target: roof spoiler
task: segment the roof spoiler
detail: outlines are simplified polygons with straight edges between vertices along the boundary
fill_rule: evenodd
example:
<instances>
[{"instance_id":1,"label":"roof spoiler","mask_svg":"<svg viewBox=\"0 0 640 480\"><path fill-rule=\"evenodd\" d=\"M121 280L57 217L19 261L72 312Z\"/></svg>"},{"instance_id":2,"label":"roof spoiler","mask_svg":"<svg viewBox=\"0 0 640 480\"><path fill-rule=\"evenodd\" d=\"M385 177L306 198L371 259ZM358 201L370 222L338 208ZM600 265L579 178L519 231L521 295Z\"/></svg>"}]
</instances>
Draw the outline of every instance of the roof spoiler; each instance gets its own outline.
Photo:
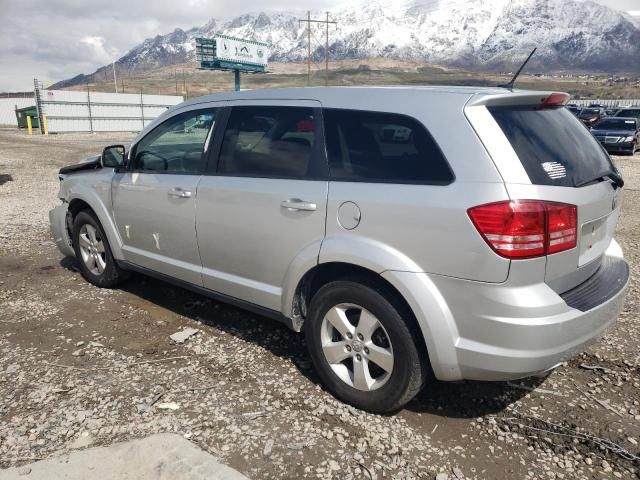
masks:
<instances>
[{"instance_id":1,"label":"roof spoiler","mask_svg":"<svg viewBox=\"0 0 640 480\"><path fill-rule=\"evenodd\" d=\"M476 94L467 103L466 107L475 106L537 106L541 109L550 108L566 105L570 98L569 94L562 92L554 92L548 91L544 92L524 91L519 91L501 94Z\"/></svg>"}]
</instances>

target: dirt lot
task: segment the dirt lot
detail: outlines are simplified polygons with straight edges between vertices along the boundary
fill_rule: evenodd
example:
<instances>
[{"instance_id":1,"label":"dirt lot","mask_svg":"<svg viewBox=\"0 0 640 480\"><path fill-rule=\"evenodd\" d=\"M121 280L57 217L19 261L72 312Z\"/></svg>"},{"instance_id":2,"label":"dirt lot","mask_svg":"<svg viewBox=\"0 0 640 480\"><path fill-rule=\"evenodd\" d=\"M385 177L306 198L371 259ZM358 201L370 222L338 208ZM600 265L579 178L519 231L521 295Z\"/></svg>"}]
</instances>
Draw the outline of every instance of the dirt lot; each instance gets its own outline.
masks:
<instances>
[{"instance_id":1,"label":"dirt lot","mask_svg":"<svg viewBox=\"0 0 640 480\"><path fill-rule=\"evenodd\" d=\"M640 303L640 156L615 158L627 181L617 236L632 266L634 278L621 319L602 341L545 378L512 383L432 383L407 408L393 416L374 416L341 404L323 391L306 355L303 338L272 321L139 275L134 277L120 290L99 290L83 280L70 259L63 259L49 238L47 211L57 204L57 169L130 136L106 135L27 136L11 130L0 130L0 467L12 466L91 445L105 445L158 432L178 432L251 478L426 479L546 479L553 478L582 479L637 478L640 467ZM186 326L201 330L183 344L173 344L168 336Z\"/></svg>"}]
</instances>

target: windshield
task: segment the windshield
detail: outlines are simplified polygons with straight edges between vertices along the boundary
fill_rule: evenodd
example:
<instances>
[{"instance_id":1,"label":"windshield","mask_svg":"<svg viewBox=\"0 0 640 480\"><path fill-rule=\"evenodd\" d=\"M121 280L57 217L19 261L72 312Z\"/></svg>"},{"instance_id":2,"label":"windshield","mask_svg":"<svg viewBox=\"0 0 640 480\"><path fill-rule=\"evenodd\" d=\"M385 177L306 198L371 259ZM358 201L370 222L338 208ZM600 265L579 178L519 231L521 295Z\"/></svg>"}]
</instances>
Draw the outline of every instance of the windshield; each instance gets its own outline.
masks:
<instances>
[{"instance_id":1,"label":"windshield","mask_svg":"<svg viewBox=\"0 0 640 480\"><path fill-rule=\"evenodd\" d=\"M617 117L631 117L640 118L640 109L623 109L619 111L616 114Z\"/></svg>"},{"instance_id":2,"label":"windshield","mask_svg":"<svg viewBox=\"0 0 640 480\"><path fill-rule=\"evenodd\" d=\"M603 120L597 124L596 129L606 129L629 130L635 130L636 124L635 120L630 120L622 118L609 118Z\"/></svg>"},{"instance_id":3,"label":"windshield","mask_svg":"<svg viewBox=\"0 0 640 480\"><path fill-rule=\"evenodd\" d=\"M594 109L588 108L583 110L582 110L581 114L584 115L596 115L600 114L600 110L598 109Z\"/></svg>"},{"instance_id":4,"label":"windshield","mask_svg":"<svg viewBox=\"0 0 640 480\"><path fill-rule=\"evenodd\" d=\"M609 157L589 131L566 109L562 107L540 110L530 106L517 107L489 107L490 112L505 134L522 163L532 183L542 185L576 187L597 179L612 171L616 171Z\"/></svg>"}]
</instances>

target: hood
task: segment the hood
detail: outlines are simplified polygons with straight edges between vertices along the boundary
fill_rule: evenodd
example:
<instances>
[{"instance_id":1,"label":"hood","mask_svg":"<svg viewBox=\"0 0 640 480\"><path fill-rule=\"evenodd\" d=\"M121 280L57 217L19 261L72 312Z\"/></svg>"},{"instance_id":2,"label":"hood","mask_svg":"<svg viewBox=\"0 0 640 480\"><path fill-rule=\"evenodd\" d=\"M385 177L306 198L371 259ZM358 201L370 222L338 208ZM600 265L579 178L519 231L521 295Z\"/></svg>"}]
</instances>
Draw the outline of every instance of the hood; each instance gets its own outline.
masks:
<instances>
[{"instance_id":1,"label":"hood","mask_svg":"<svg viewBox=\"0 0 640 480\"><path fill-rule=\"evenodd\" d=\"M59 171L59 175L66 175L74 173L78 171L96 169L102 168L101 161L101 155L97 155L89 157L77 164L72 165L63 167Z\"/></svg>"}]
</instances>

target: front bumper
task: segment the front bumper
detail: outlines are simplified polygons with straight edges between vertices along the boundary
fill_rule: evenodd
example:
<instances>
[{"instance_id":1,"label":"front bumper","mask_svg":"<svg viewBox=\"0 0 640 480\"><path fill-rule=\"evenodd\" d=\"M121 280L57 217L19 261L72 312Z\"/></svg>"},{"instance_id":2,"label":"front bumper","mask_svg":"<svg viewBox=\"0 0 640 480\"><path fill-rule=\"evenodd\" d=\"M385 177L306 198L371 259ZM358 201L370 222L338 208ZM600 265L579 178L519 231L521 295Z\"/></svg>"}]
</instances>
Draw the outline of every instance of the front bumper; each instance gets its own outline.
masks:
<instances>
[{"instance_id":1,"label":"front bumper","mask_svg":"<svg viewBox=\"0 0 640 480\"><path fill-rule=\"evenodd\" d=\"M49 211L50 230L57 247L65 256L74 256L75 254L72 245L72 243L67 226L67 218L68 204L64 203Z\"/></svg>"},{"instance_id":2,"label":"front bumper","mask_svg":"<svg viewBox=\"0 0 640 480\"><path fill-rule=\"evenodd\" d=\"M629 142L627 143L622 143L610 144L601 142L602 145L608 153L634 153L635 144Z\"/></svg>"}]
</instances>

